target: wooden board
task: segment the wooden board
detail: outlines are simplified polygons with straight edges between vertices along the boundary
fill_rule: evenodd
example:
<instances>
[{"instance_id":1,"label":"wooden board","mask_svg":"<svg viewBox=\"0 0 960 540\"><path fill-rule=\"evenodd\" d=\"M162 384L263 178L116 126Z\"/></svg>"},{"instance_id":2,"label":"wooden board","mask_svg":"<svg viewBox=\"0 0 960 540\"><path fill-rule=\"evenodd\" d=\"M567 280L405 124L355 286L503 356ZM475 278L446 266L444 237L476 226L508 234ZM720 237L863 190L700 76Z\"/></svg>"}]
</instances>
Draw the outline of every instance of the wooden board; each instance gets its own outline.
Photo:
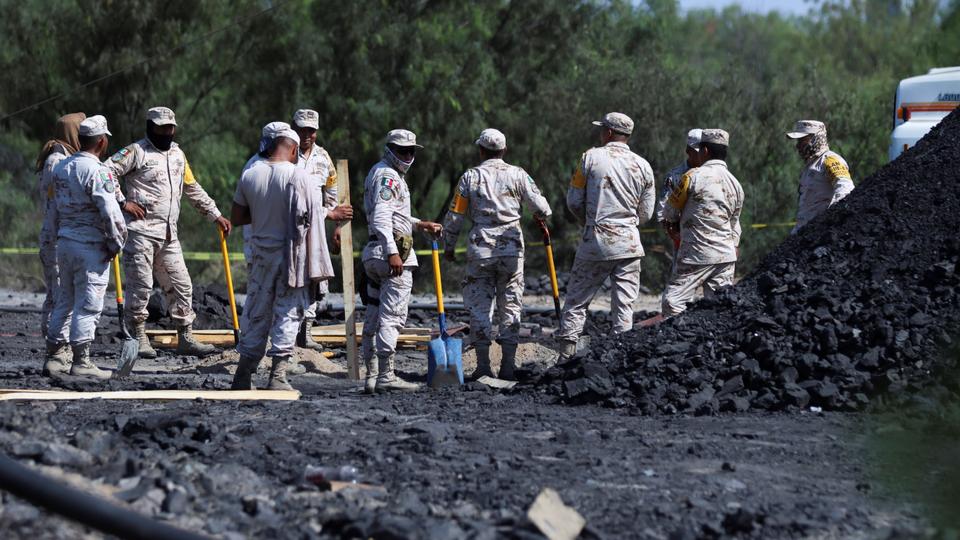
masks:
<instances>
[{"instance_id":1,"label":"wooden board","mask_svg":"<svg viewBox=\"0 0 960 540\"><path fill-rule=\"evenodd\" d=\"M355 305L355 294L353 249L352 222L346 221L340 229L341 254L351 254L351 256L341 256L344 303L344 311L345 333L344 341L346 348L348 375L355 380L359 380L360 376L359 370ZM350 180L348 164L348 160L337 160L336 167L338 187L338 204L350 204Z\"/></svg>"},{"instance_id":2,"label":"wooden board","mask_svg":"<svg viewBox=\"0 0 960 540\"><path fill-rule=\"evenodd\" d=\"M294 401L299 399L300 395L299 391L272 390L168 390L120 391L88 392L7 389L0 389L0 401L11 400L78 400L101 399L134 400L193 400L197 399L216 400L267 400Z\"/></svg>"},{"instance_id":3,"label":"wooden board","mask_svg":"<svg viewBox=\"0 0 960 540\"><path fill-rule=\"evenodd\" d=\"M326 325L312 328L311 335L316 342L326 345L347 346L346 325ZM193 335L197 341L218 346L224 348L234 347L234 336L232 330L194 330ZM398 338L398 347L416 347L420 344L429 342L431 338L431 328L403 328ZM175 348L178 343L178 338L175 330L155 329L157 330L147 330L146 333L154 346L162 348ZM354 336L354 342L358 344L361 339L363 324L358 323Z\"/></svg>"}]
</instances>

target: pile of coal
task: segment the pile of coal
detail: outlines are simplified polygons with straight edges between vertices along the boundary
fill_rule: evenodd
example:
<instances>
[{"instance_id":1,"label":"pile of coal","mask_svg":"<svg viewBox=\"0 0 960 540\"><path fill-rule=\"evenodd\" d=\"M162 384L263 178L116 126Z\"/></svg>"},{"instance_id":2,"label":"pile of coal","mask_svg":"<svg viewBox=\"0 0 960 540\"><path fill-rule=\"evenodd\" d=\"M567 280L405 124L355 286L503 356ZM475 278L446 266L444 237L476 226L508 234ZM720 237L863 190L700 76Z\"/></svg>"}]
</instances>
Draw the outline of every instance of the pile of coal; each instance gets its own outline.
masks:
<instances>
[{"instance_id":1,"label":"pile of coal","mask_svg":"<svg viewBox=\"0 0 960 540\"><path fill-rule=\"evenodd\" d=\"M223 329L232 327L232 317L227 288L223 285L195 285L193 289L193 299L192 303L196 316L193 325L195 329ZM148 322L157 323L161 326L173 327L173 323L169 318L169 309L161 289L155 288L149 300L148 307ZM237 304L238 317L242 312L242 304Z\"/></svg>"},{"instance_id":2,"label":"pile of coal","mask_svg":"<svg viewBox=\"0 0 960 540\"><path fill-rule=\"evenodd\" d=\"M897 399L912 396L927 399L958 392L958 381L945 375L957 366L951 338L960 327L960 272L960 114L957 110L929 133L918 145L859 184L853 193L778 246L745 280L710 299L699 301L683 314L653 328L635 330L623 336L594 338L587 350L565 364L552 368L538 382L548 391L571 403L597 403L637 407L644 412L682 412L710 414L722 411L767 410L814 407L836 410L857 410L877 399Z\"/></svg>"}]
</instances>

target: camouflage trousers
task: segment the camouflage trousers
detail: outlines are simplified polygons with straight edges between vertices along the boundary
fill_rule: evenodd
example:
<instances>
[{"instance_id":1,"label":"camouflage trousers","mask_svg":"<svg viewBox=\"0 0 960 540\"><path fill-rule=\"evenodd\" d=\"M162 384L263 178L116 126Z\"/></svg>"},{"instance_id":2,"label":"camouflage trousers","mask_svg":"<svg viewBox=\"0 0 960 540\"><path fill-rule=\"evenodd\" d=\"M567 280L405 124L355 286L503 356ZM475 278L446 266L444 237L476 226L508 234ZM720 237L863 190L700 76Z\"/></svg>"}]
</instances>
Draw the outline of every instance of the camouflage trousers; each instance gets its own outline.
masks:
<instances>
[{"instance_id":1,"label":"camouflage trousers","mask_svg":"<svg viewBox=\"0 0 960 540\"><path fill-rule=\"evenodd\" d=\"M521 317L524 286L523 274L524 262L523 257L492 257L468 261L466 276L463 282L463 298L470 314L471 334L474 344L489 345L494 338L493 323L497 325L499 335L495 337L500 344L517 344ZM496 306L491 317L491 310L495 300Z\"/></svg>"},{"instance_id":2,"label":"camouflage trousers","mask_svg":"<svg viewBox=\"0 0 960 540\"><path fill-rule=\"evenodd\" d=\"M367 294L373 300L365 308L365 314L361 345L364 361L370 361L375 353L378 358L386 358L395 353L399 335L406 322L413 284L412 270L406 266L401 276L390 276L389 264L383 259L369 259L364 262L364 270L368 277Z\"/></svg>"},{"instance_id":3,"label":"camouflage trousers","mask_svg":"<svg viewBox=\"0 0 960 540\"><path fill-rule=\"evenodd\" d=\"M662 315L666 317L673 316L685 311L687 304L692 301L698 288L702 285L704 289L704 295L710 297L718 288L733 284L735 262L723 263L708 265L696 265L677 262L674 266L672 274L662 295Z\"/></svg>"},{"instance_id":4,"label":"camouflage trousers","mask_svg":"<svg viewBox=\"0 0 960 540\"><path fill-rule=\"evenodd\" d=\"M243 309L243 317L241 321L241 335L237 350L244 357L260 359L265 355L272 357L293 355L296 339L308 300L308 287L289 287L288 277L283 248L268 250L253 248L251 252L250 272L248 276L247 294ZM269 336L271 350L267 351L267 340Z\"/></svg>"},{"instance_id":5,"label":"camouflage trousers","mask_svg":"<svg viewBox=\"0 0 960 540\"><path fill-rule=\"evenodd\" d=\"M109 278L110 259L101 243L86 243L60 238L57 245L57 260L61 278L46 337L49 342L76 345L87 343L94 339L98 322L102 311Z\"/></svg>"},{"instance_id":6,"label":"camouflage trousers","mask_svg":"<svg viewBox=\"0 0 960 540\"><path fill-rule=\"evenodd\" d=\"M608 276L612 280L611 303L611 313L614 333L625 332L633 328L633 303L638 299L641 265L641 257L600 261L586 260L577 257L574 262L562 312L560 328L556 335L558 339L565 341L577 341L586 322L587 309Z\"/></svg>"},{"instance_id":7,"label":"camouflage trousers","mask_svg":"<svg viewBox=\"0 0 960 540\"><path fill-rule=\"evenodd\" d=\"M50 318L56 302L56 293L59 286L59 274L56 249L57 243L55 225L52 221L52 214L48 212L44 219L39 240L39 255L42 267L45 290L45 295L42 307L41 329L42 335L46 336L49 328Z\"/></svg>"},{"instance_id":8,"label":"camouflage trousers","mask_svg":"<svg viewBox=\"0 0 960 540\"><path fill-rule=\"evenodd\" d=\"M178 326L191 325L196 316L192 308L192 283L183 259L182 248L178 239L168 240L154 238L130 231L123 249L122 261L124 270L126 299L125 316L137 323L145 321L148 315L147 307L152 290L155 276L162 290L169 309L171 319Z\"/></svg>"}]
</instances>

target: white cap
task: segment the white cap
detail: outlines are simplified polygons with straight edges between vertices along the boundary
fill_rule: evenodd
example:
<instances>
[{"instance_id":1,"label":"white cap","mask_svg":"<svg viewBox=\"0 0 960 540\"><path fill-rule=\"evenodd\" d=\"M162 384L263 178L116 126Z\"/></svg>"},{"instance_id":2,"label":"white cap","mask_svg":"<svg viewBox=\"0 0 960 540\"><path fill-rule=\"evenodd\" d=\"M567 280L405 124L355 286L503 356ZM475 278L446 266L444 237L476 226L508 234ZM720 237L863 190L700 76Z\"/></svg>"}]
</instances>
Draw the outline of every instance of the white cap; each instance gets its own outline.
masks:
<instances>
[{"instance_id":1,"label":"white cap","mask_svg":"<svg viewBox=\"0 0 960 540\"><path fill-rule=\"evenodd\" d=\"M506 149L506 139L504 134L497 129L487 128L482 131L475 144L491 151L498 151Z\"/></svg>"},{"instance_id":2,"label":"white cap","mask_svg":"<svg viewBox=\"0 0 960 540\"><path fill-rule=\"evenodd\" d=\"M174 111L166 107L153 107L148 110L146 116L147 120L153 122L156 126L171 125L177 126L177 124Z\"/></svg>"},{"instance_id":3,"label":"white cap","mask_svg":"<svg viewBox=\"0 0 960 540\"><path fill-rule=\"evenodd\" d=\"M78 130L80 136L91 137L93 136L106 135L112 136L112 134L108 129L107 121L105 117L101 115L95 115L85 119L81 122Z\"/></svg>"},{"instance_id":4,"label":"white cap","mask_svg":"<svg viewBox=\"0 0 960 540\"><path fill-rule=\"evenodd\" d=\"M300 109L295 112L293 118L293 125L303 128L319 129L319 115L316 111L308 109Z\"/></svg>"},{"instance_id":5,"label":"white cap","mask_svg":"<svg viewBox=\"0 0 960 540\"><path fill-rule=\"evenodd\" d=\"M593 121L592 125L606 127L614 131L625 135L629 135L632 133L634 126L634 122L625 114L616 112L612 112L605 115L603 119L599 121Z\"/></svg>"},{"instance_id":6,"label":"white cap","mask_svg":"<svg viewBox=\"0 0 960 540\"><path fill-rule=\"evenodd\" d=\"M300 143L300 138L296 131L289 127L288 128L277 133L275 138L287 138L293 140L298 146Z\"/></svg>"},{"instance_id":7,"label":"white cap","mask_svg":"<svg viewBox=\"0 0 960 540\"><path fill-rule=\"evenodd\" d=\"M408 130L400 129L393 129L387 135L386 144L392 144L400 146L423 148L424 147L416 143L416 137L414 133Z\"/></svg>"},{"instance_id":8,"label":"white cap","mask_svg":"<svg viewBox=\"0 0 960 540\"><path fill-rule=\"evenodd\" d=\"M813 120L800 120L796 122L793 131L785 133L787 137L793 139L797 139L805 137L809 135L827 131L824 122Z\"/></svg>"},{"instance_id":9,"label":"white cap","mask_svg":"<svg viewBox=\"0 0 960 540\"><path fill-rule=\"evenodd\" d=\"M695 150L699 150L702 142L702 138L703 130L699 128L693 128L688 133L686 142L687 146Z\"/></svg>"},{"instance_id":10,"label":"white cap","mask_svg":"<svg viewBox=\"0 0 960 540\"><path fill-rule=\"evenodd\" d=\"M274 121L276 122L271 122L265 125L262 129L261 137L264 138L275 139L282 131L291 129L290 125L284 122Z\"/></svg>"}]
</instances>

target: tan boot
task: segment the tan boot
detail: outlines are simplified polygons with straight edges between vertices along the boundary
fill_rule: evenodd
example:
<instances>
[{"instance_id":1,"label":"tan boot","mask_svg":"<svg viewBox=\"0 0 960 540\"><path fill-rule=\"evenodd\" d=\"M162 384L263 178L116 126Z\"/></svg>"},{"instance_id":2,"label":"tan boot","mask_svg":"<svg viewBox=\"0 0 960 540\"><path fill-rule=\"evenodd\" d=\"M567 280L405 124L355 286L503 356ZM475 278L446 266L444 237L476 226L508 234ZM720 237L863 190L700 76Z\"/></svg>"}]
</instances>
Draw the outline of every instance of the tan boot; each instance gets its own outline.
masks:
<instances>
[{"instance_id":1,"label":"tan boot","mask_svg":"<svg viewBox=\"0 0 960 540\"><path fill-rule=\"evenodd\" d=\"M514 372L516 355L518 346L515 344L501 344L502 354L501 364L498 376L499 379L511 381L516 380Z\"/></svg>"},{"instance_id":2,"label":"tan boot","mask_svg":"<svg viewBox=\"0 0 960 540\"><path fill-rule=\"evenodd\" d=\"M577 349L577 341L561 340L559 343L559 352L558 363L564 362L575 356Z\"/></svg>"},{"instance_id":3,"label":"tan boot","mask_svg":"<svg viewBox=\"0 0 960 540\"><path fill-rule=\"evenodd\" d=\"M311 321L304 320L301 324L296 341L296 346L302 348L312 350L318 352L322 352L325 348L314 339L310 333L311 327Z\"/></svg>"},{"instance_id":4,"label":"tan boot","mask_svg":"<svg viewBox=\"0 0 960 540\"><path fill-rule=\"evenodd\" d=\"M396 375L394 371L395 361L395 356L392 354L385 358L378 358L379 368L379 373L377 378L375 390L378 392L386 392L397 391L410 392L418 390L420 386L419 384L406 381Z\"/></svg>"},{"instance_id":5,"label":"tan boot","mask_svg":"<svg viewBox=\"0 0 960 540\"><path fill-rule=\"evenodd\" d=\"M133 327L134 331L134 336L137 340L138 344L138 354L139 358L154 359L157 357L157 352L152 346L145 330L145 322L136 323L128 319L125 323L128 329Z\"/></svg>"},{"instance_id":6,"label":"tan boot","mask_svg":"<svg viewBox=\"0 0 960 540\"><path fill-rule=\"evenodd\" d=\"M205 344L198 342L193 335L191 325L178 326L178 343L176 352L181 355L203 357L215 353L216 349L213 345Z\"/></svg>"},{"instance_id":7,"label":"tan boot","mask_svg":"<svg viewBox=\"0 0 960 540\"><path fill-rule=\"evenodd\" d=\"M492 377L493 373L491 367L489 353L490 348L489 344L479 344L475 346L477 362L477 366L469 378L475 381L484 376Z\"/></svg>"},{"instance_id":8,"label":"tan boot","mask_svg":"<svg viewBox=\"0 0 960 540\"><path fill-rule=\"evenodd\" d=\"M365 393L372 394L376 391L377 380L379 371L379 362L375 356L371 356L370 358L365 358L364 360L366 371L366 375L364 389Z\"/></svg>"},{"instance_id":9,"label":"tan boot","mask_svg":"<svg viewBox=\"0 0 960 540\"><path fill-rule=\"evenodd\" d=\"M252 375L256 370L260 360L247 357L241 356L239 360L233 381L231 386L231 390L254 390L252 382Z\"/></svg>"},{"instance_id":10,"label":"tan boot","mask_svg":"<svg viewBox=\"0 0 960 540\"><path fill-rule=\"evenodd\" d=\"M85 343L72 347L73 356L72 365L69 372L71 376L86 377L90 377L98 379L108 379L112 376L110 372L99 368L91 361L89 355L90 343Z\"/></svg>"},{"instance_id":11,"label":"tan boot","mask_svg":"<svg viewBox=\"0 0 960 540\"><path fill-rule=\"evenodd\" d=\"M272 359L272 365L267 390L295 390L289 383L286 377L286 372L291 363L291 356L277 356Z\"/></svg>"},{"instance_id":12,"label":"tan boot","mask_svg":"<svg viewBox=\"0 0 960 540\"><path fill-rule=\"evenodd\" d=\"M55 343L47 341L46 346L46 356L42 371L43 376L53 377L67 374L70 371L72 356L69 345L65 343Z\"/></svg>"}]
</instances>

